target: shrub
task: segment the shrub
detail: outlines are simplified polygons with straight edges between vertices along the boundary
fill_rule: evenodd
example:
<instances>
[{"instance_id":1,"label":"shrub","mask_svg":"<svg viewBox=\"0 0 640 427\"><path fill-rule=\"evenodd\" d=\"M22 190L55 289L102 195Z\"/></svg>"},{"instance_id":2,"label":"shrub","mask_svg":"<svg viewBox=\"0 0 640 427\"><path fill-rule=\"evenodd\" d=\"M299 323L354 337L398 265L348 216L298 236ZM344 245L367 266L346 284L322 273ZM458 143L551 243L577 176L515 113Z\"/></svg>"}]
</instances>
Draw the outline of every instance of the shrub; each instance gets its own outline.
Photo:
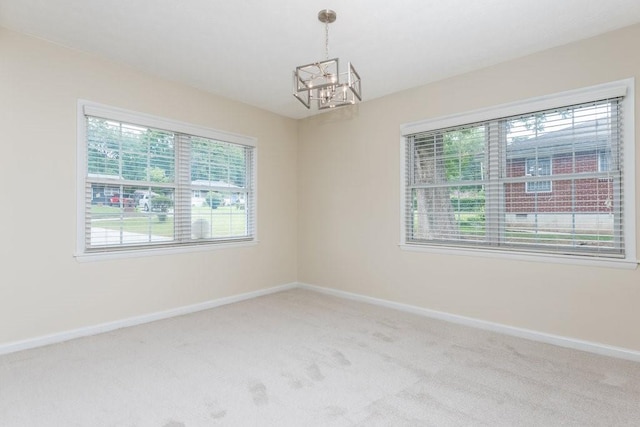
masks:
<instances>
[{"instance_id":1,"label":"shrub","mask_svg":"<svg viewBox=\"0 0 640 427\"><path fill-rule=\"evenodd\" d=\"M159 221L165 221L167 216L166 213L173 205L173 200L165 195L154 195L151 199L152 210L159 212L158 217Z\"/></svg>"},{"instance_id":2,"label":"shrub","mask_svg":"<svg viewBox=\"0 0 640 427\"><path fill-rule=\"evenodd\" d=\"M452 199L452 204L455 210L459 212L483 212L484 210L485 201L484 197L480 197L474 198L468 197L470 198L464 198Z\"/></svg>"},{"instance_id":3,"label":"shrub","mask_svg":"<svg viewBox=\"0 0 640 427\"><path fill-rule=\"evenodd\" d=\"M223 199L222 195L216 192L210 192L207 196L207 202L211 209L215 209L221 205L222 205Z\"/></svg>"}]
</instances>

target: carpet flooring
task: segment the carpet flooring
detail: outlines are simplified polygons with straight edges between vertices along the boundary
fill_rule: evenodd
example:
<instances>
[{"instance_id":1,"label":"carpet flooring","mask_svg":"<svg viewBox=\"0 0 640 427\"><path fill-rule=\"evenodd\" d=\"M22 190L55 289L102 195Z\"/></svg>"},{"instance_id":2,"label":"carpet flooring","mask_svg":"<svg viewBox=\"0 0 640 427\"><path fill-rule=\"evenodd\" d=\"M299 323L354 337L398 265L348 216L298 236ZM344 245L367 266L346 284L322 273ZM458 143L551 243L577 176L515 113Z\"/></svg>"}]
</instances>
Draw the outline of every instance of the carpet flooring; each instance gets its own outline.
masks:
<instances>
[{"instance_id":1,"label":"carpet flooring","mask_svg":"<svg viewBox=\"0 0 640 427\"><path fill-rule=\"evenodd\" d=\"M640 426L640 364L497 334L307 290L295 289L183 316L57 344L0 356L0 427L79 426L149 426L166 427L221 426Z\"/></svg>"}]
</instances>

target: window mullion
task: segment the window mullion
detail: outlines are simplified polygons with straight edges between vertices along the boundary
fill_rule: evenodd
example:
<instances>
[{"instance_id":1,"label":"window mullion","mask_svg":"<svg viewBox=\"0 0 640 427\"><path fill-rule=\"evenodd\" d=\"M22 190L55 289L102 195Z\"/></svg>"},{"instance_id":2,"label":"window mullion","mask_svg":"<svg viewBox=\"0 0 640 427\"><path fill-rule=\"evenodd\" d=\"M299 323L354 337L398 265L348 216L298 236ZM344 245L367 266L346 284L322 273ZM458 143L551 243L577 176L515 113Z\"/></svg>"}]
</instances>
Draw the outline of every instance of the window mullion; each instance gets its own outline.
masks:
<instances>
[{"instance_id":1,"label":"window mullion","mask_svg":"<svg viewBox=\"0 0 640 427\"><path fill-rule=\"evenodd\" d=\"M190 165L191 155L191 139L188 135L177 133L175 146L176 154L175 158L176 178L175 203L174 210L174 227L175 237L177 241L183 241L191 239L191 177Z\"/></svg>"},{"instance_id":2,"label":"window mullion","mask_svg":"<svg viewBox=\"0 0 640 427\"><path fill-rule=\"evenodd\" d=\"M501 146L504 144L504 131L502 130L503 124L497 121L493 121L486 124L486 148L485 161L488 166L487 171L485 190L485 233L487 244L494 246L498 246L502 239L504 223L501 212L503 209L504 192L502 183L500 179L503 175L503 167L504 163L502 159L504 152Z\"/></svg>"}]
</instances>

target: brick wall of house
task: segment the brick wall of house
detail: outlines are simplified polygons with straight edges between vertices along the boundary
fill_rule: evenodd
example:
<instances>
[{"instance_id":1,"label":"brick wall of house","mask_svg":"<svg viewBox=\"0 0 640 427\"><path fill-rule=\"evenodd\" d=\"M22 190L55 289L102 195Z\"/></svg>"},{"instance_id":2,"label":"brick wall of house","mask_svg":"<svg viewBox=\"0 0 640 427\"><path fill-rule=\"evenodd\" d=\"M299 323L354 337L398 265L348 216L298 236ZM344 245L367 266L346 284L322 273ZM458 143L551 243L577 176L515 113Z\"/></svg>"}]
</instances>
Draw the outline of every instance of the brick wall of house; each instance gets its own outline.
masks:
<instances>
[{"instance_id":1,"label":"brick wall of house","mask_svg":"<svg viewBox=\"0 0 640 427\"><path fill-rule=\"evenodd\" d=\"M590 178L575 180L552 180L551 192L526 192L526 183L510 183L505 185L505 198L507 213L530 213L534 212L547 213L565 213L574 211L581 213L607 213L612 212L612 207L613 190L612 179ZM575 164L571 154L556 155L552 159L552 173L551 178L557 178L563 174L574 173L574 163L576 173L593 172L598 172L598 157L595 151L584 153L576 153ZM526 173L525 167L526 163L525 158L507 161L507 177L524 177Z\"/></svg>"}]
</instances>

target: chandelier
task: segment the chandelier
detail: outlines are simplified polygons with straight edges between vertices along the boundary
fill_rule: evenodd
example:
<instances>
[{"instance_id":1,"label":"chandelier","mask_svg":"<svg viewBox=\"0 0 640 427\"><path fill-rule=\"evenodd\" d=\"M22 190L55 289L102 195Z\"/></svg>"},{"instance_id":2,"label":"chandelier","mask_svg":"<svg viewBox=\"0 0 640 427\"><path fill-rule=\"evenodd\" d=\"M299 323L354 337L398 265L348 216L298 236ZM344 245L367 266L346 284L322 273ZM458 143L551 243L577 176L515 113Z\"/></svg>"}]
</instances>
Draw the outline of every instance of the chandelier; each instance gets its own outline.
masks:
<instances>
[{"instance_id":1,"label":"chandelier","mask_svg":"<svg viewBox=\"0 0 640 427\"><path fill-rule=\"evenodd\" d=\"M309 110L312 102L317 102L318 110L327 109L354 104L362 100L361 93L361 78L351 63L347 62L347 70L343 72L339 71L339 58L329 59L328 36L329 24L335 22L337 15L333 10L325 9L318 12L318 20L325 24L325 59L326 60L296 67L294 74L293 95Z\"/></svg>"}]
</instances>

